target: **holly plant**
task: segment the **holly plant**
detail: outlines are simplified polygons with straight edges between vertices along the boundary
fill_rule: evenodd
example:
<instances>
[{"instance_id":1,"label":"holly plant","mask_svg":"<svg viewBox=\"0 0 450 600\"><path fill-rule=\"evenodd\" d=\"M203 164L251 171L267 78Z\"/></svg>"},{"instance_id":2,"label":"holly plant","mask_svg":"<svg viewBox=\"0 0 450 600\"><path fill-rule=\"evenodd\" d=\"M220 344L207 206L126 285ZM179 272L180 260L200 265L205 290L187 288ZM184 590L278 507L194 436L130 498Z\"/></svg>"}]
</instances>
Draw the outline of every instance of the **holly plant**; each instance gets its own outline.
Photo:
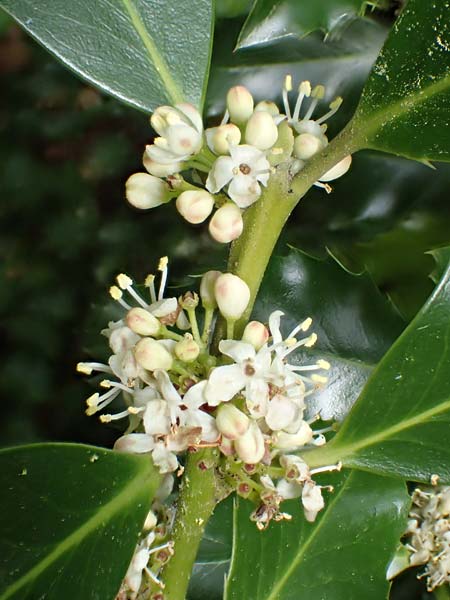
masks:
<instances>
[{"instance_id":1,"label":"holly plant","mask_svg":"<svg viewBox=\"0 0 450 600\"><path fill-rule=\"evenodd\" d=\"M412 572L424 581L423 594L450 598L450 311L450 244L448 208L441 201L450 157L448 0L368 3L360 0L255 0L254 4L205 0L0 0L0 6L56 57L92 85L149 115L148 143L143 150L142 168L124 181L124 196L143 221L164 210L208 231L214 245L230 245L227 264L198 263L189 285L178 289L170 281L171 247L142 281L120 272L108 291L117 306L114 320L97 323L110 357L81 356L76 370L95 388L85 401L86 414L118 432L113 450L73 443L45 443L2 449L0 599L197 600L223 598L227 600L378 600L389 597L392 580ZM434 206L434 230L414 217Z\"/></svg>"}]
</instances>

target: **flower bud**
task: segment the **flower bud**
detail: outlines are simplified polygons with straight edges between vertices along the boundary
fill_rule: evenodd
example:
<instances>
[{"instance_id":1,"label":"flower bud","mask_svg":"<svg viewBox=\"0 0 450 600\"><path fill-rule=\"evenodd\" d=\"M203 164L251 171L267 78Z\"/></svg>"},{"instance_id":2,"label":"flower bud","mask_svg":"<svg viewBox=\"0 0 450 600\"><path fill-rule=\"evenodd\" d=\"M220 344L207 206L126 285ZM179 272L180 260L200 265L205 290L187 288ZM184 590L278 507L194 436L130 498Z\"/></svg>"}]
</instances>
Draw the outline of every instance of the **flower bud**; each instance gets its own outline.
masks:
<instances>
[{"instance_id":1,"label":"flower bud","mask_svg":"<svg viewBox=\"0 0 450 600\"><path fill-rule=\"evenodd\" d=\"M318 138L312 134L308 133L303 133L296 137L294 144L294 154L298 159L306 160L310 158L318 152L324 147L322 141Z\"/></svg>"},{"instance_id":2,"label":"flower bud","mask_svg":"<svg viewBox=\"0 0 450 600\"><path fill-rule=\"evenodd\" d=\"M144 338L137 343L135 349L135 357L137 362L144 368L150 371L153 371L159 369L168 370L172 367L173 359L169 351L161 344L157 341L151 338Z\"/></svg>"},{"instance_id":3,"label":"flower bud","mask_svg":"<svg viewBox=\"0 0 450 600\"><path fill-rule=\"evenodd\" d=\"M193 338L191 334L186 334L183 339L176 343L174 350L175 354L178 358L184 362L191 362L197 359L200 352L200 348Z\"/></svg>"},{"instance_id":4,"label":"flower bud","mask_svg":"<svg viewBox=\"0 0 450 600\"><path fill-rule=\"evenodd\" d=\"M234 447L239 458L246 463L255 464L261 461L265 453L264 437L258 426L255 422L251 422L246 433L234 441Z\"/></svg>"},{"instance_id":5,"label":"flower bud","mask_svg":"<svg viewBox=\"0 0 450 600\"><path fill-rule=\"evenodd\" d=\"M229 145L238 145L241 139L241 133L239 128L231 122L217 127L210 128L205 131L208 146L214 153L222 155L229 154Z\"/></svg>"},{"instance_id":6,"label":"flower bud","mask_svg":"<svg viewBox=\"0 0 450 600\"><path fill-rule=\"evenodd\" d=\"M252 114L254 105L253 97L246 87L242 86L234 86L228 92L226 102L231 121L239 125L245 123Z\"/></svg>"},{"instance_id":7,"label":"flower bud","mask_svg":"<svg viewBox=\"0 0 450 600\"><path fill-rule=\"evenodd\" d=\"M165 164L161 164L151 159L145 150L143 157L143 165L146 170L152 175L158 177L166 177L174 174L179 172L182 168L182 162L176 162Z\"/></svg>"},{"instance_id":8,"label":"flower bud","mask_svg":"<svg viewBox=\"0 0 450 600\"><path fill-rule=\"evenodd\" d=\"M318 512L324 508L324 501L322 495L321 488L313 482L305 482L302 493L302 505L303 503L305 517L307 521L312 522L314 521L316 517Z\"/></svg>"},{"instance_id":9,"label":"flower bud","mask_svg":"<svg viewBox=\"0 0 450 600\"><path fill-rule=\"evenodd\" d=\"M266 150L272 147L278 139L278 129L272 117L268 112L262 111L255 111L249 119L246 126L245 135L245 142L261 150Z\"/></svg>"},{"instance_id":10,"label":"flower bud","mask_svg":"<svg viewBox=\"0 0 450 600\"><path fill-rule=\"evenodd\" d=\"M110 347L115 354L122 353L132 348L139 339L138 335L127 327L123 326L124 327L118 327L109 332L109 343Z\"/></svg>"},{"instance_id":11,"label":"flower bud","mask_svg":"<svg viewBox=\"0 0 450 600\"><path fill-rule=\"evenodd\" d=\"M125 319L127 326L135 333L144 336L153 336L158 334L161 328L161 325L157 318L149 312L143 308L135 307L128 312Z\"/></svg>"},{"instance_id":12,"label":"flower bud","mask_svg":"<svg viewBox=\"0 0 450 600\"><path fill-rule=\"evenodd\" d=\"M319 178L319 181L324 182L331 181L340 177L346 173L349 169L351 165L352 160L352 156L348 155L328 171Z\"/></svg>"},{"instance_id":13,"label":"flower bud","mask_svg":"<svg viewBox=\"0 0 450 600\"><path fill-rule=\"evenodd\" d=\"M274 102L270 101L260 101L255 107L254 111L263 111L268 113L274 117L280 114L279 108L278 107Z\"/></svg>"},{"instance_id":14,"label":"flower bud","mask_svg":"<svg viewBox=\"0 0 450 600\"><path fill-rule=\"evenodd\" d=\"M152 175L144 173L135 173L129 177L126 183L126 198L131 205L140 209L150 209L165 203L169 201L171 197L171 193L168 184L164 181Z\"/></svg>"},{"instance_id":15,"label":"flower bud","mask_svg":"<svg viewBox=\"0 0 450 600\"><path fill-rule=\"evenodd\" d=\"M268 341L269 335L269 331L261 322L257 321L250 321L246 326L243 333L242 341L252 344L257 351Z\"/></svg>"},{"instance_id":16,"label":"flower bud","mask_svg":"<svg viewBox=\"0 0 450 600\"><path fill-rule=\"evenodd\" d=\"M143 528L146 532L152 529L156 526L157 522L157 518L155 514L151 509L148 514L144 523Z\"/></svg>"},{"instance_id":17,"label":"flower bud","mask_svg":"<svg viewBox=\"0 0 450 600\"><path fill-rule=\"evenodd\" d=\"M215 296L220 312L225 319L232 321L238 320L242 315L247 307L250 299L250 290L247 284L239 277L230 273L226 273L220 275L217 279L215 285Z\"/></svg>"},{"instance_id":18,"label":"flower bud","mask_svg":"<svg viewBox=\"0 0 450 600\"><path fill-rule=\"evenodd\" d=\"M182 308L186 310L195 310L199 303L199 298L197 293L189 291L179 298L179 303Z\"/></svg>"},{"instance_id":19,"label":"flower bud","mask_svg":"<svg viewBox=\"0 0 450 600\"><path fill-rule=\"evenodd\" d=\"M206 309L215 309L217 306L214 289L217 278L222 274L220 271L212 270L205 273L201 279L200 288L200 295L202 302L203 307Z\"/></svg>"},{"instance_id":20,"label":"flower bud","mask_svg":"<svg viewBox=\"0 0 450 600\"><path fill-rule=\"evenodd\" d=\"M243 230L243 221L240 209L234 202L227 202L217 210L211 219L209 225L209 231L212 237L217 241L221 243L228 243L239 237Z\"/></svg>"},{"instance_id":21,"label":"flower bud","mask_svg":"<svg viewBox=\"0 0 450 600\"><path fill-rule=\"evenodd\" d=\"M313 434L312 430L306 421L302 421L299 430L295 433L292 434L281 431L277 432L274 438L274 444L277 448L285 450L296 449L302 447L312 441Z\"/></svg>"},{"instance_id":22,"label":"flower bud","mask_svg":"<svg viewBox=\"0 0 450 600\"><path fill-rule=\"evenodd\" d=\"M229 403L225 403L219 406L216 416L216 424L217 428L223 436L232 440L235 440L245 434L249 427L250 422L248 417L234 405Z\"/></svg>"},{"instance_id":23,"label":"flower bud","mask_svg":"<svg viewBox=\"0 0 450 600\"><path fill-rule=\"evenodd\" d=\"M300 483L304 482L310 478L310 470L306 462L299 457L295 455L282 455L280 458L280 463L285 470L285 478L289 481L296 481Z\"/></svg>"},{"instance_id":24,"label":"flower bud","mask_svg":"<svg viewBox=\"0 0 450 600\"><path fill-rule=\"evenodd\" d=\"M176 207L178 211L189 223L196 224L202 223L212 212L214 205L214 200L211 194L204 190L189 190L181 193L176 200Z\"/></svg>"}]
</instances>

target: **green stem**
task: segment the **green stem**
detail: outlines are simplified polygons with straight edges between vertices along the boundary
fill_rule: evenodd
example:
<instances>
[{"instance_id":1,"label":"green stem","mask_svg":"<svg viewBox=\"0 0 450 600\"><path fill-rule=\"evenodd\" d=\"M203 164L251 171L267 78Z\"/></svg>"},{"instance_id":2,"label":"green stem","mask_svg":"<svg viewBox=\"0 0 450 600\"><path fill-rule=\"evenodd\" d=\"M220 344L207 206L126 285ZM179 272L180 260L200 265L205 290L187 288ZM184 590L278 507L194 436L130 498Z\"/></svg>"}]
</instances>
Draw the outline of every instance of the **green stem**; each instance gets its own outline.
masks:
<instances>
[{"instance_id":1,"label":"green stem","mask_svg":"<svg viewBox=\"0 0 450 600\"><path fill-rule=\"evenodd\" d=\"M211 516L218 501L215 471L217 460L217 450L205 449L189 455L178 499L176 520L173 532L174 554L170 560L163 569L161 577L166 586L164 590L164 600L185 600L187 589L192 569L204 531L205 525Z\"/></svg>"}]
</instances>

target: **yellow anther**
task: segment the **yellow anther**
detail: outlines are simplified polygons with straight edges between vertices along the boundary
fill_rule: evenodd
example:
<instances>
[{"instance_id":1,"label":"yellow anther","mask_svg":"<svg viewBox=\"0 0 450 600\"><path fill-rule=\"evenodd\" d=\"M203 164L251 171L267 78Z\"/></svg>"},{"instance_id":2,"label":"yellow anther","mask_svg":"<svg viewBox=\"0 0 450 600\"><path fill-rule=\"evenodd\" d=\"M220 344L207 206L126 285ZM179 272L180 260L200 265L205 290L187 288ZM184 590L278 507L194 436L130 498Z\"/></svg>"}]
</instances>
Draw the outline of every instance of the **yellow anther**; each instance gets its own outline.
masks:
<instances>
[{"instance_id":1,"label":"yellow anther","mask_svg":"<svg viewBox=\"0 0 450 600\"><path fill-rule=\"evenodd\" d=\"M307 97L309 97L311 94L311 85L309 81L302 81L299 86L299 93L303 94Z\"/></svg>"},{"instance_id":2,"label":"yellow anther","mask_svg":"<svg viewBox=\"0 0 450 600\"><path fill-rule=\"evenodd\" d=\"M315 86L311 93L312 97L319 99L321 99L324 97L325 93L325 88L324 86L319 84Z\"/></svg>"},{"instance_id":3,"label":"yellow anther","mask_svg":"<svg viewBox=\"0 0 450 600\"><path fill-rule=\"evenodd\" d=\"M104 414L99 417L99 420L103 423L107 423L111 422L112 418L113 417L109 414Z\"/></svg>"},{"instance_id":4,"label":"yellow anther","mask_svg":"<svg viewBox=\"0 0 450 600\"><path fill-rule=\"evenodd\" d=\"M305 343L306 348L307 347L311 347L316 343L317 339L317 335L314 333L312 333L309 337Z\"/></svg>"},{"instance_id":5,"label":"yellow anther","mask_svg":"<svg viewBox=\"0 0 450 600\"><path fill-rule=\"evenodd\" d=\"M285 76L285 88L289 93L292 89L292 77L290 74Z\"/></svg>"},{"instance_id":6,"label":"yellow anther","mask_svg":"<svg viewBox=\"0 0 450 600\"><path fill-rule=\"evenodd\" d=\"M303 321L300 326L300 330L306 332L310 327L312 323L312 318L309 317Z\"/></svg>"},{"instance_id":7,"label":"yellow anther","mask_svg":"<svg viewBox=\"0 0 450 600\"><path fill-rule=\"evenodd\" d=\"M326 376L322 376L317 374L313 374L312 376L311 374L311 379L314 383L323 384L327 383L328 379Z\"/></svg>"},{"instance_id":8,"label":"yellow anther","mask_svg":"<svg viewBox=\"0 0 450 600\"><path fill-rule=\"evenodd\" d=\"M292 338L287 338L284 342L287 347L290 347L296 344L297 343L297 339L294 337L290 337Z\"/></svg>"},{"instance_id":9,"label":"yellow anther","mask_svg":"<svg viewBox=\"0 0 450 600\"><path fill-rule=\"evenodd\" d=\"M151 287L153 284L155 279L155 275L151 274L150 274L145 278L145 282L144 283L145 287Z\"/></svg>"},{"instance_id":10,"label":"yellow anther","mask_svg":"<svg viewBox=\"0 0 450 600\"><path fill-rule=\"evenodd\" d=\"M337 97L330 103L329 108L333 110L337 110L341 105L343 101L342 97Z\"/></svg>"},{"instance_id":11,"label":"yellow anther","mask_svg":"<svg viewBox=\"0 0 450 600\"><path fill-rule=\"evenodd\" d=\"M77 372L82 373L87 375L91 375L93 370L88 364L81 362L79 362L76 367Z\"/></svg>"},{"instance_id":12,"label":"yellow anther","mask_svg":"<svg viewBox=\"0 0 450 600\"><path fill-rule=\"evenodd\" d=\"M136 415L140 413L142 411L139 408L130 406L127 410L129 414Z\"/></svg>"},{"instance_id":13,"label":"yellow anther","mask_svg":"<svg viewBox=\"0 0 450 600\"><path fill-rule=\"evenodd\" d=\"M100 383L100 385L101 387L109 389L111 386L111 382L108 380L102 380Z\"/></svg>"},{"instance_id":14,"label":"yellow anther","mask_svg":"<svg viewBox=\"0 0 450 600\"><path fill-rule=\"evenodd\" d=\"M114 300L119 300L122 298L123 294L119 287L115 286L111 286L109 290L109 292L111 296Z\"/></svg>"},{"instance_id":15,"label":"yellow anther","mask_svg":"<svg viewBox=\"0 0 450 600\"><path fill-rule=\"evenodd\" d=\"M126 289L132 285L133 281L132 279L125 274L122 273L118 275L116 279L119 286L122 290Z\"/></svg>"},{"instance_id":16,"label":"yellow anther","mask_svg":"<svg viewBox=\"0 0 450 600\"><path fill-rule=\"evenodd\" d=\"M88 416L90 416L94 415L97 411L98 410L97 407L93 406L94 407L89 407L85 410L85 414Z\"/></svg>"},{"instance_id":17,"label":"yellow anther","mask_svg":"<svg viewBox=\"0 0 450 600\"><path fill-rule=\"evenodd\" d=\"M162 257L161 257L159 261L158 268L159 271L163 271L167 268L168 264L168 257L166 256Z\"/></svg>"},{"instance_id":18,"label":"yellow anther","mask_svg":"<svg viewBox=\"0 0 450 600\"><path fill-rule=\"evenodd\" d=\"M97 406L99 399L99 395L98 393L94 393L94 394L87 398L86 403L88 407L93 407Z\"/></svg>"},{"instance_id":19,"label":"yellow anther","mask_svg":"<svg viewBox=\"0 0 450 600\"><path fill-rule=\"evenodd\" d=\"M321 359L320 358L317 362L317 366L322 369L327 370L329 370L331 367L330 363L328 361Z\"/></svg>"}]
</instances>

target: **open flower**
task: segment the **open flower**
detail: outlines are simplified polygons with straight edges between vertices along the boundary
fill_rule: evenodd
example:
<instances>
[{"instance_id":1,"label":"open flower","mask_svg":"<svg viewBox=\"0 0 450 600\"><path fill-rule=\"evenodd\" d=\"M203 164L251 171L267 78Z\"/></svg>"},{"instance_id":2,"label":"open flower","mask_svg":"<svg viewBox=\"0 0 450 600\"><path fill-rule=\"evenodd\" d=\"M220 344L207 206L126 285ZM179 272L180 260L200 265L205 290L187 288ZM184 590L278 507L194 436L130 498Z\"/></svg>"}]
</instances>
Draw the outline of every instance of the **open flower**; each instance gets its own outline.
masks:
<instances>
[{"instance_id":1,"label":"open flower","mask_svg":"<svg viewBox=\"0 0 450 600\"><path fill-rule=\"evenodd\" d=\"M261 194L261 188L259 184L267 185L270 173L270 166L263 152L252 146L244 144L236 146L230 145L230 156L220 156L213 165L206 182L206 188L212 193L216 193L228 185L228 196L241 208L246 208L255 202Z\"/></svg>"}]
</instances>

